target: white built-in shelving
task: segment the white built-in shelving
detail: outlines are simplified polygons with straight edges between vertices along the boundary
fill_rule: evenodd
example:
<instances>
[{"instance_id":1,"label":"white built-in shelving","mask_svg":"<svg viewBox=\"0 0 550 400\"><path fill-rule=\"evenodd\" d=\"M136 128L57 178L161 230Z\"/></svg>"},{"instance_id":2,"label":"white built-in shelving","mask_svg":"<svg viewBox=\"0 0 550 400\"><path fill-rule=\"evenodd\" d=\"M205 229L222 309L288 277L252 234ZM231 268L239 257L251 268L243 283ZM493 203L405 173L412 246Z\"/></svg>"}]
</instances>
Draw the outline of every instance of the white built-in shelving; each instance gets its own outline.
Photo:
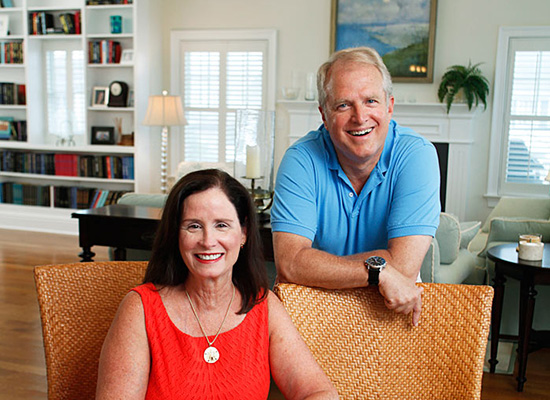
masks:
<instances>
[{"instance_id":1,"label":"white built-in shelving","mask_svg":"<svg viewBox=\"0 0 550 400\"><path fill-rule=\"evenodd\" d=\"M26 105L12 105L0 104L0 118L5 117L27 121L27 139L23 141L0 140L0 154L10 153L39 154L70 154L78 157L93 156L131 159L134 170L132 177L118 178L111 177L54 175L7 170L0 165L0 184L13 183L41 186L50 186L52 195L55 187L63 186L115 191L136 191L140 185L147 190L149 183L148 161L144 156L148 151L148 129L140 125L147 103L149 92L149 63L136 60L148 60L149 52L150 0L134 0L129 4L92 5L87 0L13 0L14 8L0 8L0 16L7 16L9 20L9 35L0 38L0 43L14 41L23 44L23 64L0 63L0 81L25 85ZM46 51L53 48L82 51L83 74L79 77L73 77L73 82L84 90L84 103L80 109L85 121L84 132L72 132L72 141L62 140L67 138L67 131L50 134L48 128L46 66ZM77 224L70 214L76 210L69 208L57 208L53 196L47 206L0 203L0 228L8 228L65 233L75 233ZM43 12L53 15L55 27L62 28L59 17L63 13L80 14L80 33L71 34L57 33L36 35L31 33L33 14ZM134 59L124 63L94 64L89 62L89 41L118 41L123 50L132 50ZM127 84L131 93L132 102L125 107L93 107L92 96L95 87L108 88L112 81L121 81ZM92 144L92 127L115 127L115 144L103 145ZM120 136L116 129L117 121L122 121L122 134L127 135L134 133L134 145L120 145ZM111 33L110 16L122 16L122 33ZM140 129L147 131L141 135L137 134Z\"/></svg>"}]
</instances>

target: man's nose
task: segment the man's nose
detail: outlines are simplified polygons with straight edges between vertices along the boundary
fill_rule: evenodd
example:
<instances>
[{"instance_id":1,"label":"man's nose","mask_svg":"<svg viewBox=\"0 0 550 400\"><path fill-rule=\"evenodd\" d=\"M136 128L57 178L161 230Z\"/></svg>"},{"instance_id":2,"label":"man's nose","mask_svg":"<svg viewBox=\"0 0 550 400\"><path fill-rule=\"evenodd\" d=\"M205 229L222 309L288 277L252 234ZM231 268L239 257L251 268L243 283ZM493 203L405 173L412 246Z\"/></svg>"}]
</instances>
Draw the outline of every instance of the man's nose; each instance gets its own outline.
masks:
<instances>
[{"instance_id":1,"label":"man's nose","mask_svg":"<svg viewBox=\"0 0 550 400\"><path fill-rule=\"evenodd\" d=\"M362 105L357 105L353 107L353 116L354 120L358 123L361 123L368 119L368 111L366 107Z\"/></svg>"}]
</instances>

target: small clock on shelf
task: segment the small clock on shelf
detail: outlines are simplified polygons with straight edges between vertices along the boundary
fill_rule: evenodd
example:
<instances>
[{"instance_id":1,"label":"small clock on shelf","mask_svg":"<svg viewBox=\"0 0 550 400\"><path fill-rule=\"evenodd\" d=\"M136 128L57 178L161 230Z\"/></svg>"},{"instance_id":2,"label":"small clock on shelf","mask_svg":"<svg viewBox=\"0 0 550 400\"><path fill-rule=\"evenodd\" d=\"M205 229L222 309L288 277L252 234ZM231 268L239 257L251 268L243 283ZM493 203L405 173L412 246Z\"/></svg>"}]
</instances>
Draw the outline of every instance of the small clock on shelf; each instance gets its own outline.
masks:
<instances>
[{"instance_id":1,"label":"small clock on shelf","mask_svg":"<svg viewBox=\"0 0 550 400\"><path fill-rule=\"evenodd\" d=\"M128 84L124 82L120 81L112 81L109 86L109 94L108 107L126 107L127 105L129 90Z\"/></svg>"}]
</instances>

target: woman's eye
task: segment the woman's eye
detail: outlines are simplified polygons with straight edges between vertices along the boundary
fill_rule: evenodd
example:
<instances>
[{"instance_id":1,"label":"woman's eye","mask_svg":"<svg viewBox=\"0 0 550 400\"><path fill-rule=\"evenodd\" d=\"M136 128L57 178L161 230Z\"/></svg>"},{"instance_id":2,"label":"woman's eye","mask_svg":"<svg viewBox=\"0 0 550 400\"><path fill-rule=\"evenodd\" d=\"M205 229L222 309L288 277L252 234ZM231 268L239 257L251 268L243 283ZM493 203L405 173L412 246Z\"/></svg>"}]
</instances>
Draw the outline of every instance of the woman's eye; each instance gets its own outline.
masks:
<instances>
[{"instance_id":1,"label":"woman's eye","mask_svg":"<svg viewBox=\"0 0 550 400\"><path fill-rule=\"evenodd\" d=\"M217 226L219 228L227 228L230 226L226 223L218 223Z\"/></svg>"},{"instance_id":2,"label":"woman's eye","mask_svg":"<svg viewBox=\"0 0 550 400\"><path fill-rule=\"evenodd\" d=\"M186 230L193 231L200 229L200 225L198 224L188 224L185 228Z\"/></svg>"}]
</instances>

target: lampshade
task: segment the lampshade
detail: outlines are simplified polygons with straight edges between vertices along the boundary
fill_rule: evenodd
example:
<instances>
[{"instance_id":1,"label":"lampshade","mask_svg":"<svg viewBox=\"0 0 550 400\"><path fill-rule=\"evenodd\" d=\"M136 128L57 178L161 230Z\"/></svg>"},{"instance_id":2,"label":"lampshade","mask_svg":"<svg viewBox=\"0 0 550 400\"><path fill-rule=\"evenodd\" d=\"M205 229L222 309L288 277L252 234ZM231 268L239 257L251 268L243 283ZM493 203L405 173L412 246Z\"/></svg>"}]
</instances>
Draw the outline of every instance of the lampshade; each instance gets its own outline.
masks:
<instances>
[{"instance_id":1,"label":"lampshade","mask_svg":"<svg viewBox=\"0 0 550 400\"><path fill-rule=\"evenodd\" d=\"M546 181L550 182L550 170L549 170L547 175L545 179Z\"/></svg>"},{"instance_id":2,"label":"lampshade","mask_svg":"<svg viewBox=\"0 0 550 400\"><path fill-rule=\"evenodd\" d=\"M147 110L145 118L143 122L144 125L155 126L163 126L186 125L187 123L184 114L180 96L171 96L167 95L167 91L163 91L163 95L154 95L150 96Z\"/></svg>"}]
</instances>

